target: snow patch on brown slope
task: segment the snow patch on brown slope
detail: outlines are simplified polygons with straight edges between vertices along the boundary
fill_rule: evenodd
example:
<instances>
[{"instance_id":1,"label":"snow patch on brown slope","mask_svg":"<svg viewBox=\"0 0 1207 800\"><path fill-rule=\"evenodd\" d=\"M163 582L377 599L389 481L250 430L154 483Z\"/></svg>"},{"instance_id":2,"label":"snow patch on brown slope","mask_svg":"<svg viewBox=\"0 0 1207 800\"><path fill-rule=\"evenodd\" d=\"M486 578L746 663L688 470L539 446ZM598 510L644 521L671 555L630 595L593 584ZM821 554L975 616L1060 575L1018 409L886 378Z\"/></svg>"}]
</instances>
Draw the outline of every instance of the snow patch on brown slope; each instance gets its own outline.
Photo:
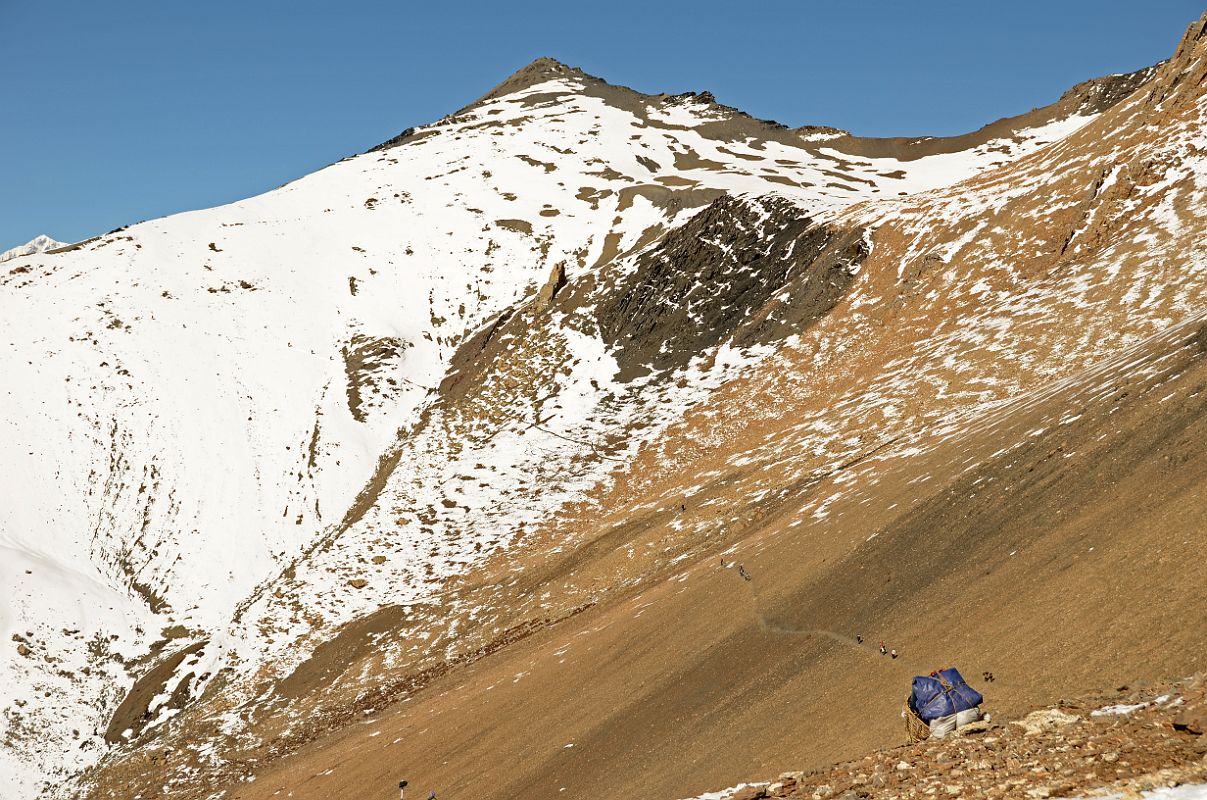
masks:
<instances>
[{"instance_id":1,"label":"snow patch on brown slope","mask_svg":"<svg viewBox=\"0 0 1207 800\"><path fill-rule=\"evenodd\" d=\"M963 436L918 457L890 451L851 462L802 486L770 486L761 497L727 490L736 474L728 469L685 505L596 509L596 539L550 557L544 556L576 531L571 520L546 532L546 545L514 558L464 593L492 599L501 625L512 615L546 623L481 659L430 677L380 669L375 653L354 665L364 689L343 688L350 715L341 729L269 767L246 764L256 783L230 788L240 798L268 797L282 788L300 797L327 797L388 785L400 765L412 765L426 787L487 797L546 796L564 787L578 795L679 797L852 756L901 739L899 707L911 675L954 661L970 675L993 670L993 708L1008 716L1103 681L1188 673L1202 667L1196 540L1186 535L1204 520L1193 498L1207 475L1202 453L1205 353L1200 320L1168 331L1041 401L999 410ZM849 484L825 522L798 519L811 494ZM718 543L689 533L684 523L725 515L726 568L717 563ZM857 630L871 640L887 637L904 655L892 661L852 641ZM595 599L597 605L567 618L562 611ZM743 561L754 580L741 580L732 562ZM466 626L471 641L491 633Z\"/></svg>"}]
</instances>

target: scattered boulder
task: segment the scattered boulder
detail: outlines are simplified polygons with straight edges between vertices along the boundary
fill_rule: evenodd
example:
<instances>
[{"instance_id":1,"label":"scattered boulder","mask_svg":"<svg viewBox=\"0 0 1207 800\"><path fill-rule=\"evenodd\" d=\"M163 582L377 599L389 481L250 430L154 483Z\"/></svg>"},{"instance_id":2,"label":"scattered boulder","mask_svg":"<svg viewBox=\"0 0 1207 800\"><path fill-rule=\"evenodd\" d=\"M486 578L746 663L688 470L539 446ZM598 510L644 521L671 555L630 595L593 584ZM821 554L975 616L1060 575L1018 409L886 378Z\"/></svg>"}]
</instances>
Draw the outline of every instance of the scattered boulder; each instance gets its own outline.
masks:
<instances>
[{"instance_id":1,"label":"scattered boulder","mask_svg":"<svg viewBox=\"0 0 1207 800\"><path fill-rule=\"evenodd\" d=\"M1063 712L1058 709L1043 709L1029 714L1022 720L1014 721L1010 724L1022 727L1027 735L1034 735L1078 722L1081 717Z\"/></svg>"},{"instance_id":2,"label":"scattered boulder","mask_svg":"<svg viewBox=\"0 0 1207 800\"><path fill-rule=\"evenodd\" d=\"M1172 720L1172 725L1175 730L1193 735L1200 736L1207 732L1207 710L1200 709L1196 710L1188 710L1181 713Z\"/></svg>"},{"instance_id":3,"label":"scattered boulder","mask_svg":"<svg viewBox=\"0 0 1207 800\"><path fill-rule=\"evenodd\" d=\"M765 785L755 787L747 787L732 795L728 800L758 800L769 797L768 789Z\"/></svg>"},{"instance_id":4,"label":"scattered boulder","mask_svg":"<svg viewBox=\"0 0 1207 800\"><path fill-rule=\"evenodd\" d=\"M855 760L808 772L787 772L768 785L743 789L732 798L799 800L904 800L908 798L991 798L995 800L1084 796L1106 792L1129 797L1162 786L1207 782L1207 735L1195 732L1207 727L1207 675L1171 684L1069 700L1007 724L986 719L975 724L982 735L930 739L901 747L887 748ZM1110 703L1136 705L1135 711L1121 715L1091 715L1088 711Z\"/></svg>"},{"instance_id":5,"label":"scattered boulder","mask_svg":"<svg viewBox=\"0 0 1207 800\"><path fill-rule=\"evenodd\" d=\"M537 310L543 310L549 307L560 290L566 285L567 281L565 270L565 262L558 262L553 267L549 277L544 285L539 291L536 302Z\"/></svg>"},{"instance_id":6,"label":"scattered boulder","mask_svg":"<svg viewBox=\"0 0 1207 800\"><path fill-rule=\"evenodd\" d=\"M950 735L957 736L967 736L980 734L989 730L991 726L990 720L986 719L982 719L959 727Z\"/></svg>"}]
</instances>

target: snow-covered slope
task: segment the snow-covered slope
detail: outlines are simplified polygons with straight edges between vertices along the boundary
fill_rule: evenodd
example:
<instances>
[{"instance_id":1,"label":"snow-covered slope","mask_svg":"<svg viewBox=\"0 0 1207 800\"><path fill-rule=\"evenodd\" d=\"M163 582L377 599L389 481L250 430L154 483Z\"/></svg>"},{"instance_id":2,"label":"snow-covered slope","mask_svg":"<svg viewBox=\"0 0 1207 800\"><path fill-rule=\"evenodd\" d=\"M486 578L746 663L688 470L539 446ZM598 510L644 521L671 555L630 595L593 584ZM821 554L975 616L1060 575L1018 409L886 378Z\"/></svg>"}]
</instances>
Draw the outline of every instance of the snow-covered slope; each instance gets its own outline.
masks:
<instances>
[{"instance_id":1,"label":"snow-covered slope","mask_svg":"<svg viewBox=\"0 0 1207 800\"><path fill-rule=\"evenodd\" d=\"M524 540L526 530L616 478L614 471L715 389L776 350L776 323L804 324L825 313L860 272L878 212L852 208L943 188L1039 153L1096 119L1101 109L1082 107L961 149L895 156L846 153L840 141L759 122L699 95L646 97L542 59L459 113L254 199L134 225L53 255L35 255L0 273L1 484L15 501L0 505L1 567L12 590L0 610L0 705L6 714L0 765L27 798L93 762L110 746L136 738L208 691L214 728L237 739L263 699L264 682L292 675L339 626L385 607L404 607L418 638L386 650L396 662L454 647L459 613L476 614L449 597L458 580ZM817 313L763 318L723 289L735 285L761 302L779 295ZM682 304L679 339L649 340L648 331ZM690 287L676 287L680 257L705 265ZM786 264L773 284L750 264Z\"/></svg>"},{"instance_id":2,"label":"snow-covered slope","mask_svg":"<svg viewBox=\"0 0 1207 800\"><path fill-rule=\"evenodd\" d=\"M18 257L36 254L66 246L66 244L55 240L46 235L42 234L23 245L15 247L0 253L0 262L4 262Z\"/></svg>"}]
</instances>

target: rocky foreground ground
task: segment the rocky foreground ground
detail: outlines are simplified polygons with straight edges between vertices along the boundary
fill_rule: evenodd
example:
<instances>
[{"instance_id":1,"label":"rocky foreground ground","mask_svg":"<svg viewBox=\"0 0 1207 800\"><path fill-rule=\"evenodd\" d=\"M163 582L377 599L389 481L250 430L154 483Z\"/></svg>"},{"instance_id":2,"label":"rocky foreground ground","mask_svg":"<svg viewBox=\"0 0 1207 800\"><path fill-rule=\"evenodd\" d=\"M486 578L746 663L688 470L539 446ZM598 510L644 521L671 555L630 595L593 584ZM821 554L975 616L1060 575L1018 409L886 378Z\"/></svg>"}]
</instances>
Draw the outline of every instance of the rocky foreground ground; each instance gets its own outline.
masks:
<instances>
[{"instance_id":1,"label":"rocky foreground ground","mask_svg":"<svg viewBox=\"0 0 1207 800\"><path fill-rule=\"evenodd\" d=\"M1142 792L1163 787L1207 782L1207 675L1201 675L1171 684L1122 686L1111 693L1059 701L1054 707L1039 709L1018 720L992 720L982 726L971 726L971 733L875 751L864 758L809 772L787 772L768 785L745 788L731 796L731 800L756 800L760 798L836 798L840 800L949 797L1009 798L1081 797L1085 796L1140 797Z\"/></svg>"}]
</instances>

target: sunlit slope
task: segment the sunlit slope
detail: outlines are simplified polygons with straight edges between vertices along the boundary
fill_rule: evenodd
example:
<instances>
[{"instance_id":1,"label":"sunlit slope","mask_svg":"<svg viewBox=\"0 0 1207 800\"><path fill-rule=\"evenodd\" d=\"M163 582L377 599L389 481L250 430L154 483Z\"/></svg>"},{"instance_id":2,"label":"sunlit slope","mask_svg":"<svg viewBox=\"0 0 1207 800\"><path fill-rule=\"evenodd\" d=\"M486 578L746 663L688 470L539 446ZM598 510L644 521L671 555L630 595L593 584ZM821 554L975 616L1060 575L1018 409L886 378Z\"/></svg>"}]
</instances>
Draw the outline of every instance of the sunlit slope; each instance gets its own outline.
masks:
<instances>
[{"instance_id":1,"label":"sunlit slope","mask_svg":"<svg viewBox=\"0 0 1207 800\"><path fill-rule=\"evenodd\" d=\"M1012 527L960 525L960 502L940 499L972 469L1009 486L1008 457L1068 418L1071 448L1118 441L1120 475L1139 469L1147 450L1114 424L1099 385L1178 358L1192 375L1194 322L1202 312L1200 39L1192 35L1164 67L1080 86L1055 105L957 140L873 141L756 121L703 95L644 96L541 59L459 113L255 199L132 226L52 255L28 257L0 277L4 333L3 481L23 501L0 508L0 536L18 589L2 622L22 639L4 652L5 762L28 794L106 756L83 782L99 797L152 792L202 798L253 774L257 794L283 774L314 797L370 789L404 763L436 786L500 797L557 792L574 775L611 797L640 786L668 797L771 772L779 756L826 758L887 737L879 722L843 739L840 718L820 723L821 704L856 685L850 627L900 638L911 660L979 652L980 639L914 654L933 583L972 581L981 562L953 561L947 573L905 557L935 525L953 549L996 554ZM998 607L1001 643L1024 643L1039 592L1009 610L997 571L967 594L969 614ZM1193 466L1157 500L1185 504L1196 492ZM1176 436L1194 436L1196 422L1143 406ZM1060 547L1075 534L1051 521L1028 534ZM1108 491L1087 478L1066 502L1077 508ZM901 675L883 670L867 690L895 698ZM1002 682L1011 703L1038 696L1039 684ZM1074 620L1094 594L1051 597ZM1014 513L1016 496L991 496L985 515ZM1066 666L1068 653L1042 651L1046 675ZM1135 356L1092 379L1094 367L1138 346ZM1034 508L1060 509L1047 484L1031 498ZM1040 566L1024 547L1000 570ZM394 735L357 724L386 713ZM1169 581L1185 581L1188 559L1169 562ZM747 583L722 565L737 560L755 576ZM1151 668L1183 666L1175 650Z\"/></svg>"},{"instance_id":2,"label":"sunlit slope","mask_svg":"<svg viewBox=\"0 0 1207 800\"><path fill-rule=\"evenodd\" d=\"M1204 469L1201 448L1206 348L1202 236L1202 41L1195 32L1149 85L1064 142L966 184L904 201L853 208L833 224L872 228L870 252L842 300L800 335L722 386L665 431L588 504L564 509L519 551L503 555L457 595L459 605L479 605L461 636L485 642L527 620L526 637L447 673L382 682L378 654L354 648L360 634L349 630L340 683L350 705L359 686L394 687L351 708L374 713L275 768L248 770L260 778L233 796L265 797L284 787L309 798L385 785L402 770L443 791L498 796L678 797L862 752L900 739L897 707L911 674L954 661L971 675L992 670L991 702L1008 714L1076 689L1204 669L1200 635ZM900 649L896 663L852 643L855 633Z\"/></svg>"}]
</instances>

